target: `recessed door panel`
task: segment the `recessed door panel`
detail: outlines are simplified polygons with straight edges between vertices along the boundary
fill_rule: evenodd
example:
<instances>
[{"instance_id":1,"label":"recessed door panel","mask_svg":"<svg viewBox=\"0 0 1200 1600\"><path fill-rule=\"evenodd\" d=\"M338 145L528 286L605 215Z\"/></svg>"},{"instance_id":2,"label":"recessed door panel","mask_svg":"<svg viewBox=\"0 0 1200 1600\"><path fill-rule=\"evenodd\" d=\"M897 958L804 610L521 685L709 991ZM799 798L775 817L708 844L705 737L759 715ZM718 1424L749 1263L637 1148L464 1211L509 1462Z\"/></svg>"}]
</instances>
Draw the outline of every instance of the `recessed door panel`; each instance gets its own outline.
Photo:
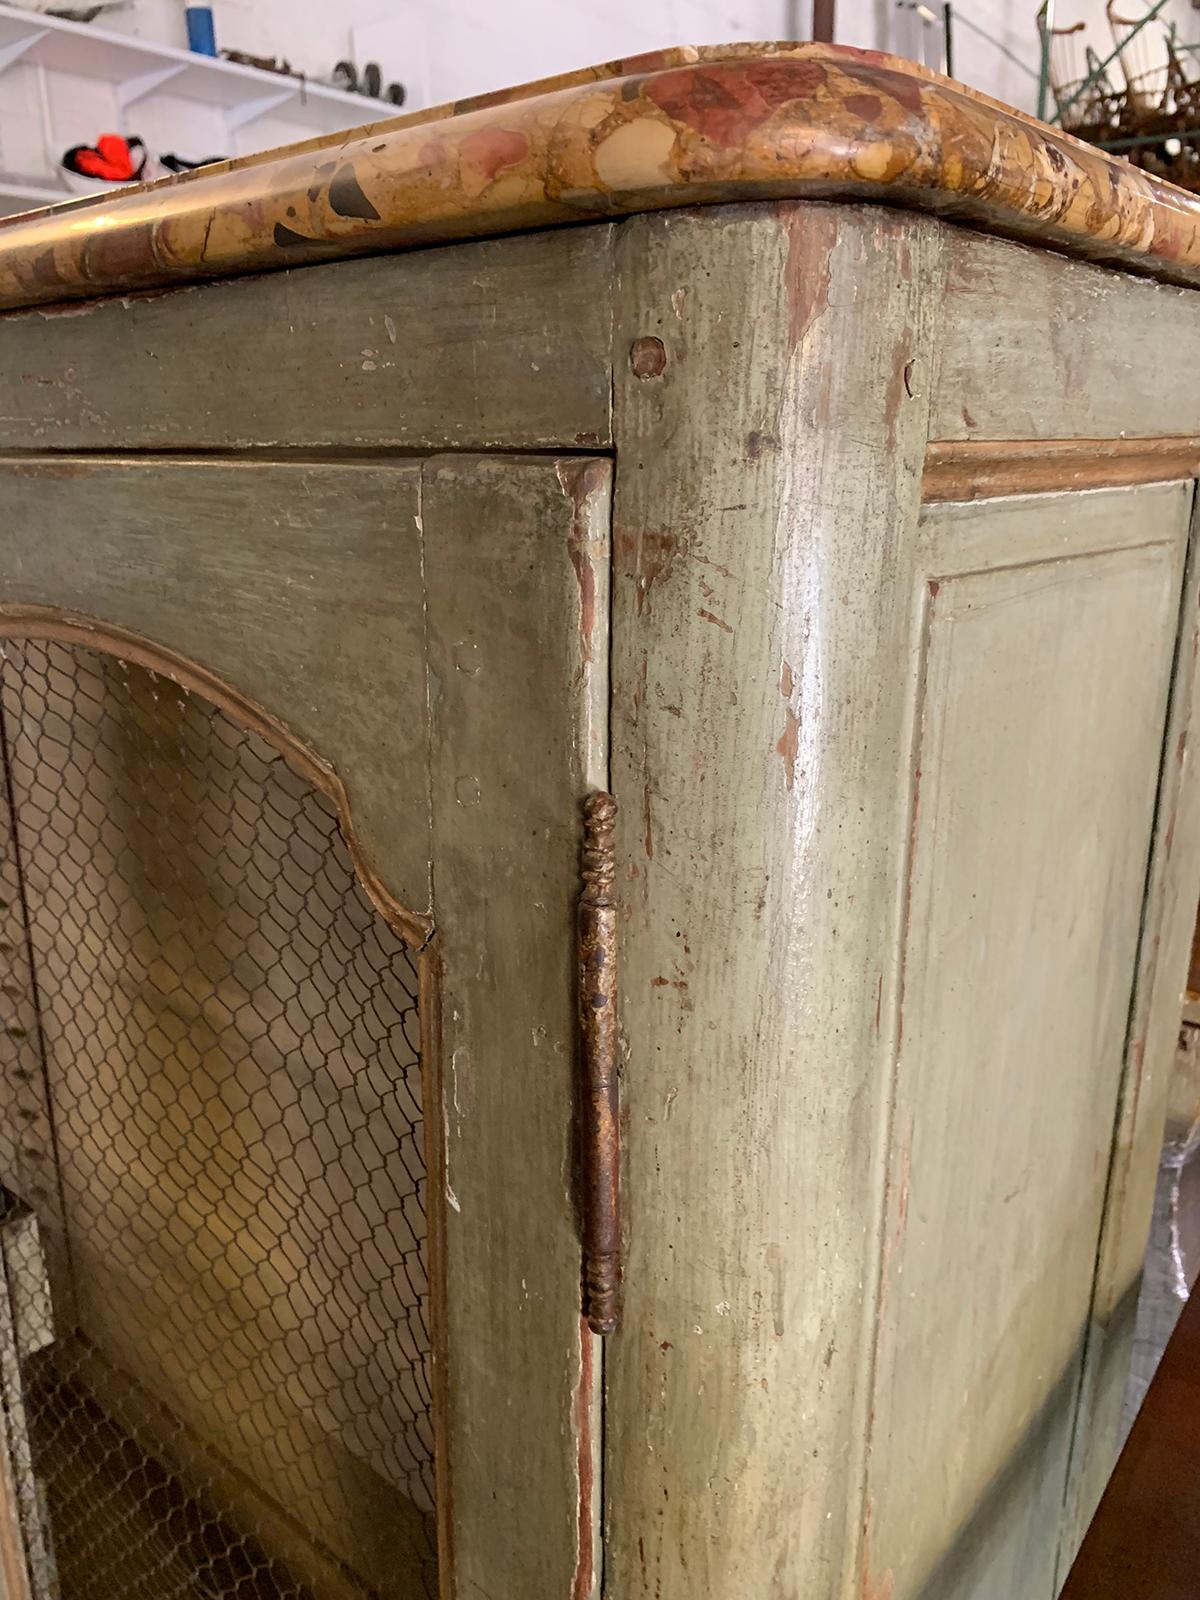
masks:
<instances>
[{"instance_id":1,"label":"recessed door panel","mask_svg":"<svg viewBox=\"0 0 1200 1600\"><path fill-rule=\"evenodd\" d=\"M920 597L926 611L919 720L912 773L912 839L901 958L900 1042L891 1116L865 1557L872 1580L903 1600L988 1600L996 1594L1051 1595L1071 1438L1118 1107L1169 690L1170 662L1160 643L1175 629L1191 490L1181 485L1121 495L1031 498L1004 506L941 508L924 531L935 565Z\"/></svg>"}]
</instances>

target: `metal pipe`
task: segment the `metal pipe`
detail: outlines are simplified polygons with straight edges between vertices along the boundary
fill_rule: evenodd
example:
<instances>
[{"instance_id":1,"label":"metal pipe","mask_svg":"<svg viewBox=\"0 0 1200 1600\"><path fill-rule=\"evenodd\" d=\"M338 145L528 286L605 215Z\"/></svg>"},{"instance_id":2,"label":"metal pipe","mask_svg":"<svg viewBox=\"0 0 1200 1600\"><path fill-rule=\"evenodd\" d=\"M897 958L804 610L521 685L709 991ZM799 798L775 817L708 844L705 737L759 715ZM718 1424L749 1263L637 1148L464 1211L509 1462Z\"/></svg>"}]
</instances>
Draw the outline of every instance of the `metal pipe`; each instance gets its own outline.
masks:
<instances>
[{"instance_id":1,"label":"metal pipe","mask_svg":"<svg viewBox=\"0 0 1200 1600\"><path fill-rule=\"evenodd\" d=\"M1045 121L1047 117L1050 80L1050 53L1053 34L1054 8L1054 0L1043 0L1043 4L1037 13L1041 44L1038 83L1037 114L1039 119Z\"/></svg>"},{"instance_id":2,"label":"metal pipe","mask_svg":"<svg viewBox=\"0 0 1200 1600\"><path fill-rule=\"evenodd\" d=\"M1200 139L1200 127L1178 130L1173 129L1153 134L1096 142L1095 147L1107 150L1115 150L1126 149L1149 145L1165 144L1173 140L1182 143L1190 139Z\"/></svg>"},{"instance_id":3,"label":"metal pipe","mask_svg":"<svg viewBox=\"0 0 1200 1600\"><path fill-rule=\"evenodd\" d=\"M1108 66L1119 58L1124 47L1161 12L1169 0L1157 0L1155 4L1117 47L1094 68L1078 87L1070 99L1056 109L1055 115L1047 120L1061 123L1062 116L1097 82L1103 77Z\"/></svg>"},{"instance_id":4,"label":"metal pipe","mask_svg":"<svg viewBox=\"0 0 1200 1600\"><path fill-rule=\"evenodd\" d=\"M833 43L835 27L835 0L813 0L812 19L812 37L815 42Z\"/></svg>"}]
</instances>

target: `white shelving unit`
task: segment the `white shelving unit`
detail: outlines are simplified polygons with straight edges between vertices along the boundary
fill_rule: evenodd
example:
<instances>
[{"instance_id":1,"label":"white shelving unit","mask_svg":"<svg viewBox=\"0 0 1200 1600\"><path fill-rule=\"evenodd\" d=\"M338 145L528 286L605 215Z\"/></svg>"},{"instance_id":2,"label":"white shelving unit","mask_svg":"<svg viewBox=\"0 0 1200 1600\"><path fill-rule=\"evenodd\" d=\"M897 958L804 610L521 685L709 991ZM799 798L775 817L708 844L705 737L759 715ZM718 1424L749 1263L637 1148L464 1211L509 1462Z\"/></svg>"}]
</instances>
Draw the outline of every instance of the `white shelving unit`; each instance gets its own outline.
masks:
<instances>
[{"instance_id":1,"label":"white shelving unit","mask_svg":"<svg viewBox=\"0 0 1200 1600\"><path fill-rule=\"evenodd\" d=\"M153 154L172 153L194 160L240 155L374 121L395 107L298 78L267 72L0 3L0 216L69 198L58 171L64 150L110 132L142 137Z\"/></svg>"}]
</instances>

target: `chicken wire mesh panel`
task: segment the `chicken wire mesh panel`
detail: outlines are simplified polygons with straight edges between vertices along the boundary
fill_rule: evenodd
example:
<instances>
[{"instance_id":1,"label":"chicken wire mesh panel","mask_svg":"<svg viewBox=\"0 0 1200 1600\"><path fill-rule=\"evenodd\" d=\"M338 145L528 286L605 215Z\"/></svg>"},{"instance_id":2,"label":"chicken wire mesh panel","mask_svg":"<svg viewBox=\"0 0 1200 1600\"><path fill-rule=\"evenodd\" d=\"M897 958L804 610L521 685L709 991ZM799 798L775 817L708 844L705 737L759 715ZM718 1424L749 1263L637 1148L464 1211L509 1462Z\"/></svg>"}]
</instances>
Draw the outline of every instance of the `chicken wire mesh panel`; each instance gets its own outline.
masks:
<instances>
[{"instance_id":1,"label":"chicken wire mesh panel","mask_svg":"<svg viewBox=\"0 0 1200 1600\"><path fill-rule=\"evenodd\" d=\"M0 876L5 1023L0 1039L0 1381L6 1474L29 1600L404 1600L437 1593L417 971L408 950L358 886L332 805L261 738L163 676L72 643L7 641L0 659L5 785Z\"/></svg>"}]
</instances>

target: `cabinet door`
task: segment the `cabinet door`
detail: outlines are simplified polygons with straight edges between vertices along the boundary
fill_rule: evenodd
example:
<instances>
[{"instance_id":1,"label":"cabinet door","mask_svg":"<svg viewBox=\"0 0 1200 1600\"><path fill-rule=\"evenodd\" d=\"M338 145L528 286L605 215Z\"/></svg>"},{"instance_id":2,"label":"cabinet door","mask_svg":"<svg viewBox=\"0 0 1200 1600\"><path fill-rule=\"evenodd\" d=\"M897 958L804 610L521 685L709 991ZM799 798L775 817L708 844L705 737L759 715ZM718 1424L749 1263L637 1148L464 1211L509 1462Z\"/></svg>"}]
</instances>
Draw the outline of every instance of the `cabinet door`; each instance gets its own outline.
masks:
<instances>
[{"instance_id":1,"label":"cabinet door","mask_svg":"<svg viewBox=\"0 0 1200 1600\"><path fill-rule=\"evenodd\" d=\"M447 1381L456 1596L588 1597L598 1586L598 1345L580 1317L580 1267L574 1146L574 912L579 872L581 796L607 784L607 686L609 463L444 457L426 465L422 499L430 637L434 899L443 969L442 1023Z\"/></svg>"},{"instance_id":2,"label":"cabinet door","mask_svg":"<svg viewBox=\"0 0 1200 1600\"><path fill-rule=\"evenodd\" d=\"M608 467L586 460L456 458L363 465L56 459L0 467L0 630L3 640L5 1030L0 1037L0 1166L8 1311L0 1321L0 1369L9 1416L7 1557L23 1562L30 1600L57 1594L387 1596L589 1592L594 1537L590 1336L582 1334L572 1169L573 1053L572 925L581 796L604 781Z\"/></svg>"},{"instance_id":3,"label":"cabinet door","mask_svg":"<svg viewBox=\"0 0 1200 1600\"><path fill-rule=\"evenodd\" d=\"M1168 851L1177 762L1163 763L1192 488L1191 484L927 508L922 520L921 637L907 888L900 947L900 1036L890 1092L887 1187L873 1382L866 1559L880 1591L929 1600L1053 1594L1057 1548L1123 1084L1136 1098L1143 1051L1127 1037L1160 793L1160 844ZM1182 977L1187 940L1163 951ZM1175 714L1186 720L1190 662Z\"/></svg>"}]
</instances>

